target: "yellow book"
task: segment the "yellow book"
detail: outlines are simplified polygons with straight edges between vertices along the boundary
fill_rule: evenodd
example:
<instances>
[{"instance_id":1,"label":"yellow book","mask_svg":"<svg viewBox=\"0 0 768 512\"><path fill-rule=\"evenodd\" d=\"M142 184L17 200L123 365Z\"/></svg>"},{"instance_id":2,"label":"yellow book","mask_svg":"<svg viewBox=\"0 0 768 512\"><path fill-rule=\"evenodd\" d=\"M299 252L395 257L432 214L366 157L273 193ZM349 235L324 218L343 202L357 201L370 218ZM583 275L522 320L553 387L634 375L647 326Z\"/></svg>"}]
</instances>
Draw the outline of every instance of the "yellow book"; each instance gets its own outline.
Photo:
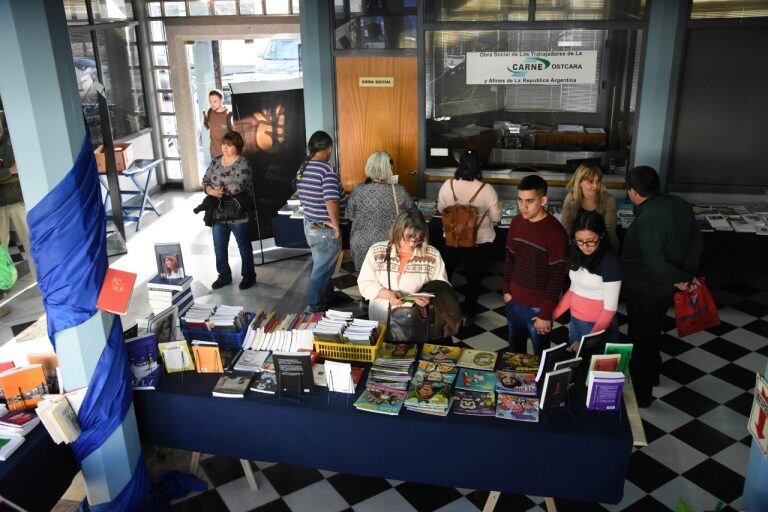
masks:
<instances>
[{"instance_id":1,"label":"yellow book","mask_svg":"<svg viewBox=\"0 0 768 512\"><path fill-rule=\"evenodd\" d=\"M163 360L167 372L170 373L195 370L195 366L189 351L186 341L170 341L172 342L159 343L158 348Z\"/></svg>"}]
</instances>

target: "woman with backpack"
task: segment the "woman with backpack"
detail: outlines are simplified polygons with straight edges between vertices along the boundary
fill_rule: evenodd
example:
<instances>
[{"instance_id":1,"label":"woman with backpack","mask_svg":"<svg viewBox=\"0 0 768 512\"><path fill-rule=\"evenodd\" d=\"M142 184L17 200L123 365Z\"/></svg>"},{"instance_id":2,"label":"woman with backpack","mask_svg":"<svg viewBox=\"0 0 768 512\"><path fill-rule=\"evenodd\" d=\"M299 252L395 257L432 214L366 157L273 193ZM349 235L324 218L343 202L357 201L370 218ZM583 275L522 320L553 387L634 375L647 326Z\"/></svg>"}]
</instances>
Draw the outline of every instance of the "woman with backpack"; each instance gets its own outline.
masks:
<instances>
[{"instance_id":1,"label":"woman with backpack","mask_svg":"<svg viewBox=\"0 0 768 512\"><path fill-rule=\"evenodd\" d=\"M445 242L443 253L449 280L460 263L464 261L466 268L465 275L467 283L465 298L462 308L464 325L468 325L475 311L479 295L482 270L490 256L490 249L495 237L493 222L497 222L502 218L497 194L493 187L480 181L482 161L479 154L473 150L466 150L461 158L453 179L446 181L439 190L437 207L443 218Z\"/></svg>"}]
</instances>

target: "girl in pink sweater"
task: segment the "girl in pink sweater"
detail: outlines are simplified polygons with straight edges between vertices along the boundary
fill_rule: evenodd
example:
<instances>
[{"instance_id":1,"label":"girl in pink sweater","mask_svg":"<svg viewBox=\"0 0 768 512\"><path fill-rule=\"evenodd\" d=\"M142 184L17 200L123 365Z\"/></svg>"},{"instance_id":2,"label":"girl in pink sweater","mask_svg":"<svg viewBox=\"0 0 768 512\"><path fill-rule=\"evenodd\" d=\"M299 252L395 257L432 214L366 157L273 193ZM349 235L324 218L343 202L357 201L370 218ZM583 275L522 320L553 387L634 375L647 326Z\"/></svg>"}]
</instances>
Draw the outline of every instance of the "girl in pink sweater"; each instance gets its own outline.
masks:
<instances>
[{"instance_id":1,"label":"girl in pink sweater","mask_svg":"<svg viewBox=\"0 0 768 512\"><path fill-rule=\"evenodd\" d=\"M553 312L553 318L557 318L567 311L571 310L571 322L569 328L569 337L572 351L577 351L582 335L606 330L606 342L618 342L618 323L615 315L617 309L621 284L621 270L619 258L610 246L605 221L598 212L581 212L576 217L570 231L570 257L571 267L569 274L571 285Z\"/></svg>"}]
</instances>

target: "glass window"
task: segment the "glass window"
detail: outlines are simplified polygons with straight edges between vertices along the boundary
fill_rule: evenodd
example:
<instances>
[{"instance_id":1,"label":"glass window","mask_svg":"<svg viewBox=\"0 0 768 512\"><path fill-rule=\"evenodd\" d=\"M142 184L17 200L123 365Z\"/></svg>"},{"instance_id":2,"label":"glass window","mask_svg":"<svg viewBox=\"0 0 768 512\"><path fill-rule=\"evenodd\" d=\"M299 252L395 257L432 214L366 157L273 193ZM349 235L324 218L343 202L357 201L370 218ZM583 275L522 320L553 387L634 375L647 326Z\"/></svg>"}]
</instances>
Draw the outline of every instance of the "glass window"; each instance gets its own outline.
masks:
<instances>
[{"instance_id":1,"label":"glass window","mask_svg":"<svg viewBox=\"0 0 768 512\"><path fill-rule=\"evenodd\" d=\"M161 115L162 135L177 135L177 123L175 115Z\"/></svg>"},{"instance_id":2,"label":"glass window","mask_svg":"<svg viewBox=\"0 0 768 512\"><path fill-rule=\"evenodd\" d=\"M175 113L175 109L174 105L173 94L169 92L162 92L157 94L158 104L160 108L160 113Z\"/></svg>"},{"instance_id":3,"label":"glass window","mask_svg":"<svg viewBox=\"0 0 768 512\"><path fill-rule=\"evenodd\" d=\"M171 89L170 77L168 69L155 69L155 84L157 89Z\"/></svg>"},{"instance_id":4,"label":"glass window","mask_svg":"<svg viewBox=\"0 0 768 512\"><path fill-rule=\"evenodd\" d=\"M263 14L262 9L262 4L261 0L240 0L240 15L259 15Z\"/></svg>"},{"instance_id":5,"label":"glass window","mask_svg":"<svg viewBox=\"0 0 768 512\"><path fill-rule=\"evenodd\" d=\"M236 4L234 0L216 0L214 6L216 16L217 15L237 15L237 9Z\"/></svg>"},{"instance_id":6,"label":"glass window","mask_svg":"<svg viewBox=\"0 0 768 512\"><path fill-rule=\"evenodd\" d=\"M85 0L65 0L64 2L65 14L69 25L81 24L86 24L89 22Z\"/></svg>"},{"instance_id":7,"label":"glass window","mask_svg":"<svg viewBox=\"0 0 768 512\"><path fill-rule=\"evenodd\" d=\"M294 14L299 14L300 12L300 5L299 0L294 0L292 3L292 9Z\"/></svg>"},{"instance_id":8,"label":"glass window","mask_svg":"<svg viewBox=\"0 0 768 512\"><path fill-rule=\"evenodd\" d=\"M149 22L150 24L151 38L153 42L165 42L166 40L164 26L164 21L153 21L155 20Z\"/></svg>"},{"instance_id":9,"label":"glass window","mask_svg":"<svg viewBox=\"0 0 768 512\"><path fill-rule=\"evenodd\" d=\"M164 149L164 153L166 157L173 158L179 158L178 143L178 139L174 137L163 137Z\"/></svg>"},{"instance_id":10,"label":"glass window","mask_svg":"<svg viewBox=\"0 0 768 512\"><path fill-rule=\"evenodd\" d=\"M529 0L434 0L426 2L425 21L527 21L529 17Z\"/></svg>"},{"instance_id":11,"label":"glass window","mask_svg":"<svg viewBox=\"0 0 768 512\"><path fill-rule=\"evenodd\" d=\"M97 95L91 88L92 84L98 81L98 75L90 31L86 33L72 33L70 39L77 82L85 119L90 130L93 145L101 145L102 137Z\"/></svg>"},{"instance_id":12,"label":"glass window","mask_svg":"<svg viewBox=\"0 0 768 512\"><path fill-rule=\"evenodd\" d=\"M692 4L691 15L691 19L724 18L738 18L761 17L768 17L768 0L693 0Z\"/></svg>"},{"instance_id":13,"label":"glass window","mask_svg":"<svg viewBox=\"0 0 768 512\"><path fill-rule=\"evenodd\" d=\"M152 45L153 64L156 66L168 66L167 51L167 45Z\"/></svg>"},{"instance_id":14,"label":"glass window","mask_svg":"<svg viewBox=\"0 0 768 512\"><path fill-rule=\"evenodd\" d=\"M211 4L210 0L193 0L188 3L190 16L209 16L212 14L211 9Z\"/></svg>"},{"instance_id":15,"label":"glass window","mask_svg":"<svg viewBox=\"0 0 768 512\"><path fill-rule=\"evenodd\" d=\"M89 0L91 1L95 22L118 21L133 19L132 5L130 0Z\"/></svg>"},{"instance_id":16,"label":"glass window","mask_svg":"<svg viewBox=\"0 0 768 512\"><path fill-rule=\"evenodd\" d=\"M181 169L181 165L180 160L170 159L165 159L165 166L168 179L175 180L179 180L183 179L183 175Z\"/></svg>"},{"instance_id":17,"label":"glass window","mask_svg":"<svg viewBox=\"0 0 768 512\"><path fill-rule=\"evenodd\" d=\"M536 3L535 19L538 21L545 20L622 20L643 19L646 1L628 0L549 0L545 2L541 1Z\"/></svg>"},{"instance_id":18,"label":"glass window","mask_svg":"<svg viewBox=\"0 0 768 512\"><path fill-rule=\"evenodd\" d=\"M168 17L181 17L186 16L185 2L175 1L166 1L163 3L164 15Z\"/></svg>"},{"instance_id":19,"label":"glass window","mask_svg":"<svg viewBox=\"0 0 768 512\"><path fill-rule=\"evenodd\" d=\"M289 5L288 0L266 0L266 14L270 15L281 14L290 14ZM298 0L294 0L294 4L298 4Z\"/></svg>"},{"instance_id":20,"label":"glass window","mask_svg":"<svg viewBox=\"0 0 768 512\"><path fill-rule=\"evenodd\" d=\"M382 0L374 2L335 0L334 4L335 22L335 49L378 49L401 48L416 48L416 0Z\"/></svg>"},{"instance_id":21,"label":"glass window","mask_svg":"<svg viewBox=\"0 0 768 512\"><path fill-rule=\"evenodd\" d=\"M147 4L149 17L162 17L162 11L160 2L148 2Z\"/></svg>"}]
</instances>

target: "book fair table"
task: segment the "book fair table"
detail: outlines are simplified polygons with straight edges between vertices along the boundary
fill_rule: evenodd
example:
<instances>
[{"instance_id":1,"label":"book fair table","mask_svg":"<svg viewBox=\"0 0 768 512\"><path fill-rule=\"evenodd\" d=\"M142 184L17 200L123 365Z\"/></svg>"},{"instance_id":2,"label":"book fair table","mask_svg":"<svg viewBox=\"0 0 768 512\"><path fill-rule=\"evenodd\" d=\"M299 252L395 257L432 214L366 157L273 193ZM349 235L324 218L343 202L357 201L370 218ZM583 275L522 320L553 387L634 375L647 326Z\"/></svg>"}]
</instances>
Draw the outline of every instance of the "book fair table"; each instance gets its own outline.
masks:
<instances>
[{"instance_id":1,"label":"book fair table","mask_svg":"<svg viewBox=\"0 0 768 512\"><path fill-rule=\"evenodd\" d=\"M46 511L52 509L69 487L73 479L80 469L75 459L70 446L63 443L59 445L54 444L43 425L39 425L25 436L25 440L7 461L0 462L0 496L29 511Z\"/></svg>"},{"instance_id":2,"label":"book fair table","mask_svg":"<svg viewBox=\"0 0 768 512\"><path fill-rule=\"evenodd\" d=\"M395 418L356 410L353 406L356 396L333 393L319 387L316 394L289 397L250 392L242 399L215 398L210 393L220 375L187 373L165 375L155 391L134 391L134 403L142 441L161 446L240 459L271 461L360 475L455 487L480 489L591 502L616 503L621 500L633 442L630 422L625 412L600 412L587 410L580 392L576 392L571 406L541 412L539 423L530 423L455 415L442 418L405 411Z\"/></svg>"}]
</instances>

